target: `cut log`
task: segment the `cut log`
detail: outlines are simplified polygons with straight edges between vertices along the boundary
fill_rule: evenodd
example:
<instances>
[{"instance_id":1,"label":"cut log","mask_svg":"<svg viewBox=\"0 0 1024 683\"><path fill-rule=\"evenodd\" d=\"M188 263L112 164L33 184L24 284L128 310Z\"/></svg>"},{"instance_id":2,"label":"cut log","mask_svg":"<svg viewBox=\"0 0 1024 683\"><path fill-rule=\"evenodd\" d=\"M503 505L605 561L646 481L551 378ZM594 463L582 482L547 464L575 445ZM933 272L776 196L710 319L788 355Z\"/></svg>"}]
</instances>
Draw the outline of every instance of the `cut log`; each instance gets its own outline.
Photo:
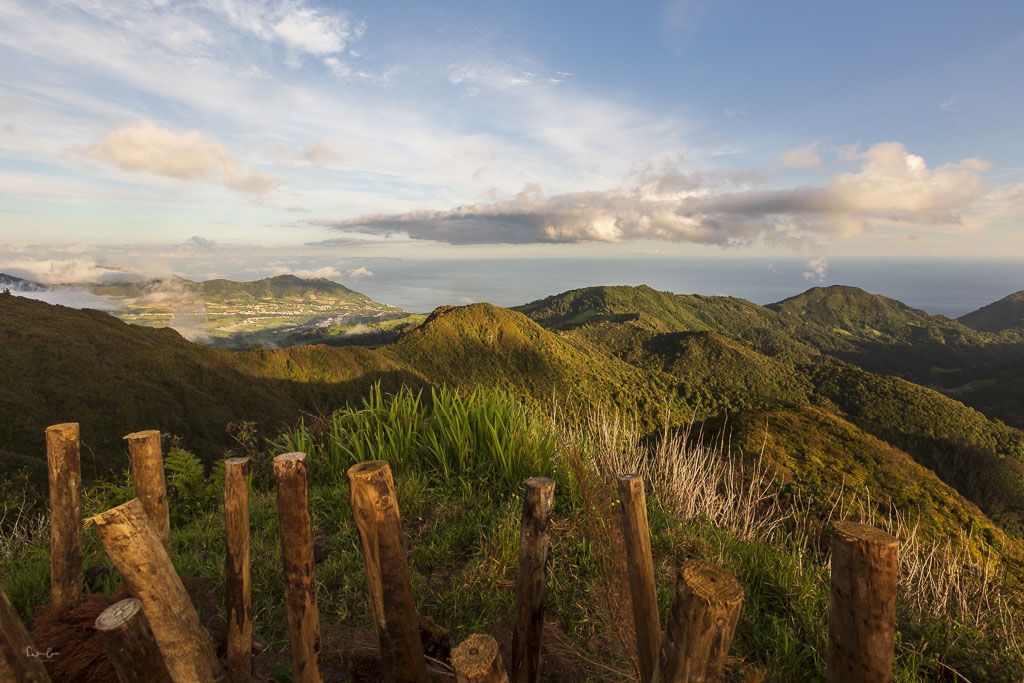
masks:
<instances>
[{"instance_id":1,"label":"cut log","mask_svg":"<svg viewBox=\"0 0 1024 683\"><path fill-rule=\"evenodd\" d=\"M893 665L895 638L895 617L898 571L898 540L893 536L872 526L840 520L834 524L832 543L828 662L828 680L834 682L888 682L893 680Z\"/></svg>"},{"instance_id":2,"label":"cut log","mask_svg":"<svg viewBox=\"0 0 1024 683\"><path fill-rule=\"evenodd\" d=\"M532 477L526 481L523 502L517 582L517 619L513 639L511 677L517 683L532 683L539 680L541 650L544 622L544 612L543 605L546 587L546 568L549 544L549 529L554 498L555 482L551 479L543 477Z\"/></svg>"},{"instance_id":3,"label":"cut log","mask_svg":"<svg viewBox=\"0 0 1024 683\"><path fill-rule=\"evenodd\" d=\"M109 557L132 593L141 601L152 631L174 681L191 681L202 683L221 680L223 673L212 644L156 530L152 527L140 500L133 500L91 518Z\"/></svg>"},{"instance_id":4,"label":"cut log","mask_svg":"<svg viewBox=\"0 0 1024 683\"><path fill-rule=\"evenodd\" d=\"M619 477L618 482L622 529L625 548L640 677L642 683L650 683L657 664L661 642L661 633L651 546L647 514L644 480L640 474L629 474Z\"/></svg>"},{"instance_id":5,"label":"cut log","mask_svg":"<svg viewBox=\"0 0 1024 683\"><path fill-rule=\"evenodd\" d=\"M50 679L43 663L46 653L38 653L33 646L28 632L4 591L0 588L0 680L30 683L49 683Z\"/></svg>"},{"instance_id":6,"label":"cut log","mask_svg":"<svg viewBox=\"0 0 1024 683\"><path fill-rule=\"evenodd\" d=\"M413 597L407 561L401 540L401 519L390 466L384 461L369 461L352 466L348 471L352 507L360 537L372 606L382 653L382 665L386 679L404 683L427 681L417 608Z\"/></svg>"},{"instance_id":7,"label":"cut log","mask_svg":"<svg viewBox=\"0 0 1024 683\"><path fill-rule=\"evenodd\" d=\"M718 566L702 560L692 560L683 564L678 573L670 621L662 642L661 655L653 679L659 683L701 683L721 680L724 664L737 626L744 595L743 588L728 571Z\"/></svg>"},{"instance_id":8,"label":"cut log","mask_svg":"<svg viewBox=\"0 0 1024 683\"><path fill-rule=\"evenodd\" d=\"M50 565L51 569L51 605L60 610L69 606L81 597L83 585L83 565L81 499L81 476L79 446L79 426L76 422L49 426L46 430L49 492L51 520L50 528L51 536Z\"/></svg>"},{"instance_id":9,"label":"cut log","mask_svg":"<svg viewBox=\"0 0 1024 683\"><path fill-rule=\"evenodd\" d=\"M170 554L170 534L169 511L165 481L164 465L161 446L161 436L159 430L147 430L130 434L124 437L128 444L129 452L130 472L136 495L141 502L145 511L165 548Z\"/></svg>"},{"instance_id":10,"label":"cut log","mask_svg":"<svg viewBox=\"0 0 1024 683\"><path fill-rule=\"evenodd\" d=\"M474 634L451 650L451 661L457 683L508 683L509 680L503 664L498 644L494 638L488 635Z\"/></svg>"},{"instance_id":11,"label":"cut log","mask_svg":"<svg viewBox=\"0 0 1024 683\"><path fill-rule=\"evenodd\" d=\"M102 612L95 621L95 627L101 638L109 660L121 683L171 683L172 678L143 611L141 601L136 598L129 598L115 603Z\"/></svg>"},{"instance_id":12,"label":"cut log","mask_svg":"<svg viewBox=\"0 0 1024 683\"><path fill-rule=\"evenodd\" d=\"M274 457L273 468L277 483L277 496L281 545L285 584L285 597L293 670L296 680L302 683L318 683L322 680L320 671L321 639L316 593L311 522L308 503L308 478L306 458L304 453L289 453Z\"/></svg>"},{"instance_id":13,"label":"cut log","mask_svg":"<svg viewBox=\"0 0 1024 683\"><path fill-rule=\"evenodd\" d=\"M252 652L253 630L251 618L251 577L248 472L249 458L230 458L225 461L225 509L226 549L225 591L227 623L227 668L228 678L231 683L247 683L252 678Z\"/></svg>"}]
</instances>

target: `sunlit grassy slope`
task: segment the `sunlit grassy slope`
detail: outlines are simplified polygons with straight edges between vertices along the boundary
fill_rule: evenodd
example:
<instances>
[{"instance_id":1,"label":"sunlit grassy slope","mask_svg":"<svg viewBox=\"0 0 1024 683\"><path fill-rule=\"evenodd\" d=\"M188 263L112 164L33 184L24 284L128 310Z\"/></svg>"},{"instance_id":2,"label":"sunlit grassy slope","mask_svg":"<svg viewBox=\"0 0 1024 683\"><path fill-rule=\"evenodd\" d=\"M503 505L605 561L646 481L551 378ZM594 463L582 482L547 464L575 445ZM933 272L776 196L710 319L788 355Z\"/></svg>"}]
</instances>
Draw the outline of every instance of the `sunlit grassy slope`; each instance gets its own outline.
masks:
<instances>
[{"instance_id":1,"label":"sunlit grassy slope","mask_svg":"<svg viewBox=\"0 0 1024 683\"><path fill-rule=\"evenodd\" d=\"M725 565L744 585L745 601L728 666L729 679L816 680L824 676L827 633L829 520L840 516L867 519L898 534L903 539L896 661L897 681L931 680L954 671L973 680L1017 680L1024 672L1024 654L1014 636L1014 621L1020 614L1007 576L1020 549L980 517L979 513L896 450L858 432L855 427L814 409L757 416L751 426L767 420L774 434L762 457L781 477L778 483L739 463L739 453L705 448L667 434L652 441L608 412L589 412L554 420L500 391L436 391L430 394L371 392L370 398L267 442L247 437L235 449L253 459L251 508L254 618L257 638L270 646L256 661L259 674L288 681L287 636L270 457L284 450L301 449L309 454L317 587L327 677L345 681L374 637L365 578L343 470L369 457L384 457L393 465L416 606L458 640L473 632L494 632L506 645L514 618L520 483L526 475L547 474L557 481L547 592L543 680L633 681L635 661L627 587L612 477L639 462L648 482L648 505L662 622L668 618L674 569L684 558L701 557ZM216 611L223 600L223 521L219 467L205 474L197 458L175 448L167 456L172 528L172 552L178 572L207 591L201 611ZM0 554L0 582L27 618L48 594L46 533L11 538ZM86 532L87 591L111 591L118 581L92 530ZM130 487L119 482L86 487L86 514L98 512L132 497ZM885 518L893 503L934 515L906 515L925 532ZM861 485L882 476L891 480L876 498L855 500ZM893 474L904 474L911 496L936 495L917 504L904 498ZM831 498L826 490L849 478L847 499ZM976 539L962 540L958 527L976 524ZM819 497L808 508L800 490L814 489ZM829 460L818 462L823 446ZM974 609L982 598L989 609ZM745 443L747 424L738 431Z\"/></svg>"}]
</instances>

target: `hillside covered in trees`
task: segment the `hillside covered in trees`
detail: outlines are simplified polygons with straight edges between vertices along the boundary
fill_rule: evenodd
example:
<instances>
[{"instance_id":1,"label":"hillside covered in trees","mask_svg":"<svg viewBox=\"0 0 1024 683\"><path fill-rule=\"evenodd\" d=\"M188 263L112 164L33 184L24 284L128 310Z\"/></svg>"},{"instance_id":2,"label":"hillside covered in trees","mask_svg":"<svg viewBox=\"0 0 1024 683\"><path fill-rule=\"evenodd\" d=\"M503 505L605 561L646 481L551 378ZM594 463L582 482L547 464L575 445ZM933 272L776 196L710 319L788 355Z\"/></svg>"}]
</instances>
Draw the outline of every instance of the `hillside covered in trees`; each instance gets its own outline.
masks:
<instances>
[{"instance_id":1,"label":"hillside covered in trees","mask_svg":"<svg viewBox=\"0 0 1024 683\"><path fill-rule=\"evenodd\" d=\"M644 287L596 287L559 294L512 310L484 304L442 308L376 347L307 345L234 351L193 344L172 330L129 325L105 313L65 308L14 296L0 298L0 465L8 476L3 492L5 509L26 505L25 485L42 501L45 483L43 428L62 421L81 423L85 475L111 497L124 496L117 478L126 465L122 435L141 428L159 428L182 454L175 462L183 548L188 556L201 552L196 534L217 494L215 462L239 450L265 458L276 450L305 450L313 459L321 500L346 497L338 478L345 465L373 455L399 462L401 490L418 502L413 516L440 515L437 528L411 532L424 548L486 545L446 560L440 550L416 550L412 560L435 611L460 633L503 618L504 598L486 592L453 595L446 574L480 582L481 561L507 567L505 551L482 540L511 523L506 504L518 478L534 468L553 475L573 493L562 513L575 530L559 541L578 564L555 569L589 586L608 579L586 536L588 496L573 448L586 451L586 461L633 453L656 477L669 449L681 462L697 452L731 464L722 481L767 482L758 504L783 513L779 528L750 537L733 517L718 532L713 514L688 509L670 485L656 494L654 527L666 573L672 558L713 551L748 580L757 561L779 562L798 545L819 543L828 520L838 515L888 521L913 540L915 551L943 546L947 564L984 572L1015 615L1024 579L1024 437L1014 411L1020 411L1019 383L992 398L981 391L989 377L1001 382L1024 369L1024 340L1016 329L982 330L850 287L817 288L768 307L729 297L669 294ZM810 603L755 594L739 631L740 660L780 680L803 667L820 668L820 623L800 623L821 609L821 558L805 547L807 564L769 571L765 590L808 591ZM942 621L920 611L904 613L906 671L971 670L967 663L980 656L1005 663L1020 655L993 622ZM440 442L430 425L478 410L503 411L508 441ZM41 600L33 557L18 551L8 557L22 610ZM580 617L603 625L590 592L555 608L564 627ZM765 638L791 638L795 649L764 658ZM566 647L582 647L597 631L565 629ZM505 470L508 444L527 458L522 470ZM354 557L325 571L343 585ZM472 498L448 499L439 485L454 483ZM477 521L458 527L455 516L479 514ZM325 541L336 549L353 529ZM339 613L361 612L342 597ZM196 554L194 574L210 573ZM685 526L683 545L670 534ZM931 653L918 662L911 653L923 649ZM712 481L708 496L724 490Z\"/></svg>"}]
</instances>

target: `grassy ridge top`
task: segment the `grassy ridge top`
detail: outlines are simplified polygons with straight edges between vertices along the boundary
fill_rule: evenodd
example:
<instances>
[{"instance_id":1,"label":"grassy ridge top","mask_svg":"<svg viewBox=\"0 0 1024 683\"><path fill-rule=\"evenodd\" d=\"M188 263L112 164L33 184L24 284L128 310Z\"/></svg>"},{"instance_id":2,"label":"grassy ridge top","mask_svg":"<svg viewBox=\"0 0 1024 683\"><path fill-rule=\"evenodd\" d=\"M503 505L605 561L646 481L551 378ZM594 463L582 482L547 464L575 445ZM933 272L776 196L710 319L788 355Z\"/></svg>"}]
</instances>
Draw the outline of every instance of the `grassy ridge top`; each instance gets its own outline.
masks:
<instances>
[{"instance_id":1,"label":"grassy ridge top","mask_svg":"<svg viewBox=\"0 0 1024 683\"><path fill-rule=\"evenodd\" d=\"M369 301L368 297L334 281L321 278L302 278L292 275L282 275L253 281L235 281L224 279L216 279L199 282L177 277L161 280L138 282L114 282L89 286L96 295L120 298L137 298L164 289L180 290L204 298L271 300L284 299L298 300L324 298L329 298L347 301Z\"/></svg>"},{"instance_id":2,"label":"grassy ridge top","mask_svg":"<svg viewBox=\"0 0 1024 683\"><path fill-rule=\"evenodd\" d=\"M85 441L96 449L90 471L102 471L122 457L121 435L142 428L155 428L187 438L191 448L208 457L230 442L224 426L230 422L255 421L271 431L298 420L302 413L329 411L359 396L375 381L390 389L403 385L505 386L519 395L542 401L557 395L620 406L649 415L664 402L654 380L596 347L581 347L544 329L521 314L483 304L440 311L395 343L376 349L314 345L239 352L209 348L189 342L171 329L129 325L102 312L71 309L14 296L0 296L0 414L11 417L0 422L0 448L17 467L31 466L38 470L43 460L40 437L48 423L80 421Z\"/></svg>"}]
</instances>

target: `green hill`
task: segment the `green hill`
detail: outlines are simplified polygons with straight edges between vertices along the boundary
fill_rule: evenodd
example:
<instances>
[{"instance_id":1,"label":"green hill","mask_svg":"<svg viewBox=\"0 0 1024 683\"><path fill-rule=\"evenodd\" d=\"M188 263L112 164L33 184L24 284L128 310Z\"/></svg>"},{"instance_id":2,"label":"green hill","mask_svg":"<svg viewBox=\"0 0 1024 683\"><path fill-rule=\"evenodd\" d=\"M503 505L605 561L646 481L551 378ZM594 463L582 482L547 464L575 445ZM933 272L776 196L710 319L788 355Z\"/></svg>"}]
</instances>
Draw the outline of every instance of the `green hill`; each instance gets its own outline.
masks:
<instances>
[{"instance_id":1,"label":"green hill","mask_svg":"<svg viewBox=\"0 0 1024 683\"><path fill-rule=\"evenodd\" d=\"M839 517L871 518L901 535L903 563L896 657L899 680L931 680L955 671L976 680L1014 679L1023 669L1016 634L1024 569L1024 434L934 390L842 360L881 358L931 345L966 352L1013 343L857 290L816 291L769 308L732 298L669 294L648 288L604 287L569 292L512 311L487 304L439 308L421 322L395 323L394 339L373 348L312 345L232 351L194 344L172 330L130 325L101 312L70 309L12 296L0 296L0 505L25 505L19 470L35 474L39 491L45 490L44 427L63 420L82 423L84 468L89 476L123 472L123 433L153 427L209 465L231 447L253 455L253 528L272 530L277 516L268 459L275 453L300 449L310 454L311 509L317 541L328 551L316 568L326 630L370 626L355 528L345 510L345 470L352 462L382 456L394 464L414 585L427 611L459 635L506 622L515 606L507 587L514 578L520 504L515 497L524 475L549 474L559 481L553 528L549 616L571 647L575 675L599 658L631 676L619 625L629 617L623 570L613 567L618 539L613 477L639 465L650 479L648 505L663 611L668 607L676 561L697 556L723 563L747 589L729 675L764 674L774 681L821 677L827 630L829 521ZM176 562L183 571L219 587L223 574L218 471L177 448L167 455ZM273 651L286 659L277 539L273 533L254 534L254 614ZM49 568L45 533L21 537L0 560L5 586L23 614L45 601ZM132 495L119 475L90 484L85 504L96 512ZM332 297L286 279L277 290L216 285L223 296ZM255 420L264 438L234 443L227 424ZM95 538L87 550L89 567L108 567ZM111 589L116 574L104 568L92 590ZM775 482L756 477L749 461L765 464ZM702 424L675 439L693 416ZM667 414L672 428L658 433Z\"/></svg>"},{"instance_id":2,"label":"green hill","mask_svg":"<svg viewBox=\"0 0 1024 683\"><path fill-rule=\"evenodd\" d=\"M0 412L9 418L0 421L0 448L11 467L28 467L38 474L42 463L41 436L46 425L66 421L80 421L84 438L92 453L85 466L92 475L122 464L121 435L144 428L156 428L185 439L191 449L210 460L231 442L224 426L244 420L255 421L271 432L297 421L304 412L328 412L359 396L374 382L382 382L385 390L404 385L502 386L539 402L554 398L624 407L643 416L651 426L665 406L664 391L652 377L594 347L580 347L544 329L520 314L484 304L438 310L421 326L403 335L398 342L376 349L314 345L244 351L214 349L189 342L172 330L129 325L102 312L71 309L13 296L0 296Z\"/></svg>"},{"instance_id":3,"label":"green hill","mask_svg":"<svg viewBox=\"0 0 1024 683\"><path fill-rule=\"evenodd\" d=\"M1024 530L1024 434L957 401L960 392L979 406L1013 410L1023 388L1012 383L1015 354L1024 350L997 336L981 333L941 316L932 316L891 299L850 287L815 288L767 308L732 298L675 295L641 287L602 287L569 291L520 308L544 324L604 348L632 364L656 370L701 419L739 411L784 409L812 402L843 415L860 428L903 449L1008 527ZM920 376L941 375L952 398L909 381L876 372ZM956 383L993 375L999 378L993 385L1004 391L983 393L989 383L975 381L972 393Z\"/></svg>"},{"instance_id":4,"label":"green hill","mask_svg":"<svg viewBox=\"0 0 1024 683\"><path fill-rule=\"evenodd\" d=\"M243 349L258 346L285 346L304 343L334 336L330 332L349 330L358 325L367 331L369 340L376 334L387 338L386 328L394 320L409 315L400 309L377 302L338 283L325 279L304 279L289 274L250 282L242 282L220 279L198 282L176 277L144 282L118 282L91 286L89 291L110 301L113 314L130 323L159 327L173 327L190 338L214 346Z\"/></svg>"},{"instance_id":5,"label":"green hill","mask_svg":"<svg viewBox=\"0 0 1024 683\"><path fill-rule=\"evenodd\" d=\"M1021 290L959 318L959 322L979 331L994 332L1013 330L1024 332L1024 290Z\"/></svg>"},{"instance_id":6,"label":"green hill","mask_svg":"<svg viewBox=\"0 0 1024 683\"><path fill-rule=\"evenodd\" d=\"M418 370L435 382L464 386L501 386L543 401L554 397L626 407L652 422L665 405L665 394L656 377L620 360L598 347L578 339L571 340L545 329L521 313L483 303L460 307L443 307L436 310L421 326L406 333L393 344L380 349L381 353Z\"/></svg>"},{"instance_id":7,"label":"green hill","mask_svg":"<svg viewBox=\"0 0 1024 683\"><path fill-rule=\"evenodd\" d=\"M624 323L653 332L716 332L742 342L764 354L792 359L804 359L815 354L814 350L789 335L785 319L774 311L745 300L732 297L674 294L655 290L647 286L606 286L572 290L516 308L547 328L558 330L579 329L601 323Z\"/></svg>"},{"instance_id":8,"label":"green hill","mask_svg":"<svg viewBox=\"0 0 1024 683\"><path fill-rule=\"evenodd\" d=\"M816 508L820 514L829 514L825 507L834 505L836 495L842 492L845 505L861 505L885 515L887 510L897 510L911 526L919 525L923 536L934 542L944 542L963 533L977 540L976 550L991 546L1006 552L1018 571L1024 570L1024 546L990 521L976 506L907 453L867 433L841 417L818 408L808 408L745 413L730 421L733 444L752 458L760 458L791 493Z\"/></svg>"},{"instance_id":9,"label":"green hill","mask_svg":"<svg viewBox=\"0 0 1024 683\"><path fill-rule=\"evenodd\" d=\"M869 433L907 451L917 460L982 508L993 519L1018 532L1024 531L1024 431L1012 428L937 392L896 377L877 375L838 361L824 361L805 368L814 385L816 396L824 405L833 406L850 420Z\"/></svg>"},{"instance_id":10,"label":"green hill","mask_svg":"<svg viewBox=\"0 0 1024 683\"><path fill-rule=\"evenodd\" d=\"M42 433L49 423L80 421L87 454L82 464L92 474L121 466L122 434L153 427L184 438L195 451L211 459L230 442L224 427L230 422L253 419L272 431L295 422L303 411L328 410L363 393L372 381L393 379L393 384L422 382L416 372L367 350L314 347L236 352L212 349L191 343L172 330L129 325L105 313L54 306L15 296L0 296L0 422L0 448L20 465L30 465L37 470L42 462Z\"/></svg>"}]
</instances>

